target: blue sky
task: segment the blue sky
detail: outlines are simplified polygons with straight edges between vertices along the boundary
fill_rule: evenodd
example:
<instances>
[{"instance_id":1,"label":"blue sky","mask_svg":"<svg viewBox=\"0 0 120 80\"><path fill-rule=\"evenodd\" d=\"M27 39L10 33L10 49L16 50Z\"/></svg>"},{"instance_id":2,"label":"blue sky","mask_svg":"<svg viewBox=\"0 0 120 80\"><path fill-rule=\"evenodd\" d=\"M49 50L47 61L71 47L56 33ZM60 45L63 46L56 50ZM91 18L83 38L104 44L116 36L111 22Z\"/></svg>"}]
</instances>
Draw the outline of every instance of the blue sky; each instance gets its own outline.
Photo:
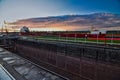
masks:
<instances>
[{"instance_id":1,"label":"blue sky","mask_svg":"<svg viewBox=\"0 0 120 80\"><path fill-rule=\"evenodd\" d=\"M4 20L9 21L11 22L16 20L21 19L36 17L54 16L61 15L78 14L87 14L101 12L106 12L120 14L120 0L0 0L0 25Z\"/></svg>"}]
</instances>

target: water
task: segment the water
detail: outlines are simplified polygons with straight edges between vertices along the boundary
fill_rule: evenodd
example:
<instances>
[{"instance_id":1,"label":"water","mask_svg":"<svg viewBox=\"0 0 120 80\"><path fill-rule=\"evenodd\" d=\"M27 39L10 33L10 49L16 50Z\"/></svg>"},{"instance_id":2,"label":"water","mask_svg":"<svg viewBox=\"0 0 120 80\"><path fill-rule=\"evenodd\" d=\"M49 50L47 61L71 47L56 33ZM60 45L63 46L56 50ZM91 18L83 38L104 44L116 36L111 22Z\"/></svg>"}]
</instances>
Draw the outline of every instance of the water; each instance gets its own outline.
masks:
<instances>
[{"instance_id":1,"label":"water","mask_svg":"<svg viewBox=\"0 0 120 80\"><path fill-rule=\"evenodd\" d=\"M0 80L15 80L4 68L0 63Z\"/></svg>"}]
</instances>

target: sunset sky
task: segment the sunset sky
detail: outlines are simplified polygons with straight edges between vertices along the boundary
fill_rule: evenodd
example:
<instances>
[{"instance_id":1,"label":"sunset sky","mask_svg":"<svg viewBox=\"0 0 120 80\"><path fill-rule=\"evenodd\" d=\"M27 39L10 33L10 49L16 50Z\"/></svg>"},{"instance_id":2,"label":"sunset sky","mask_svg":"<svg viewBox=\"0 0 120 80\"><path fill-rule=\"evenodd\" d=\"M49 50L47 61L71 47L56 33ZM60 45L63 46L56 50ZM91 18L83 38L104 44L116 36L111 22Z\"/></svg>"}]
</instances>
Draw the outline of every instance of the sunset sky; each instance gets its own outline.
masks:
<instances>
[{"instance_id":1,"label":"sunset sky","mask_svg":"<svg viewBox=\"0 0 120 80\"><path fill-rule=\"evenodd\" d=\"M0 26L1 26L4 20L12 22L13 21L15 21L19 19L31 18L35 17L52 16L62 15L77 14L86 14L102 12L106 12L111 13L120 14L120 0L0 0Z\"/></svg>"}]
</instances>

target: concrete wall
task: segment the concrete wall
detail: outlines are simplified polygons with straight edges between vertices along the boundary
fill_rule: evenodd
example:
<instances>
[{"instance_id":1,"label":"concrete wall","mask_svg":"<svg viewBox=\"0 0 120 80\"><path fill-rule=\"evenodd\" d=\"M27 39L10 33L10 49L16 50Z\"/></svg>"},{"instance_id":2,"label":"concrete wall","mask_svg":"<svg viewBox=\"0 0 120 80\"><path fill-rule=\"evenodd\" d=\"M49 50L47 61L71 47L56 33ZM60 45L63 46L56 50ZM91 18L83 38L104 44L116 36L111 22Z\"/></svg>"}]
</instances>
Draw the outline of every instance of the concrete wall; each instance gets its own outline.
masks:
<instances>
[{"instance_id":1,"label":"concrete wall","mask_svg":"<svg viewBox=\"0 0 120 80\"><path fill-rule=\"evenodd\" d=\"M19 55L21 55L24 57L26 57L31 60L42 66L51 70L57 72L57 73L70 78L72 80L120 80L120 59L120 51L119 47L118 49L106 47L92 46L84 45L68 44L54 43L41 42L27 41L18 40L16 44L16 51L20 52L19 53Z\"/></svg>"}]
</instances>

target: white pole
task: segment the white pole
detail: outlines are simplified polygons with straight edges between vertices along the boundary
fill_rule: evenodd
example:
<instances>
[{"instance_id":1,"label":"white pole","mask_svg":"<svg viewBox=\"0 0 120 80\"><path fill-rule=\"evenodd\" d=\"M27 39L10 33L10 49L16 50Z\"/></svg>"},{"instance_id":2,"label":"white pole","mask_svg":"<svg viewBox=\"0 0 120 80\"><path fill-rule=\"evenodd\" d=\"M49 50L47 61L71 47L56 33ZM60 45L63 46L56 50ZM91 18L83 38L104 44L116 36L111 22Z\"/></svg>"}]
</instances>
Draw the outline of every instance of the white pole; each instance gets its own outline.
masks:
<instances>
[{"instance_id":1,"label":"white pole","mask_svg":"<svg viewBox=\"0 0 120 80\"><path fill-rule=\"evenodd\" d=\"M85 33L85 44L86 42L87 35Z\"/></svg>"},{"instance_id":2,"label":"white pole","mask_svg":"<svg viewBox=\"0 0 120 80\"><path fill-rule=\"evenodd\" d=\"M59 34L59 41L60 39L61 35L60 37L60 31Z\"/></svg>"},{"instance_id":3,"label":"white pole","mask_svg":"<svg viewBox=\"0 0 120 80\"><path fill-rule=\"evenodd\" d=\"M111 46L113 43L113 33L112 35L111 38L112 36L111 41Z\"/></svg>"},{"instance_id":4,"label":"white pole","mask_svg":"<svg viewBox=\"0 0 120 80\"><path fill-rule=\"evenodd\" d=\"M75 32L75 43L76 41L76 36L77 36Z\"/></svg>"},{"instance_id":5,"label":"white pole","mask_svg":"<svg viewBox=\"0 0 120 80\"><path fill-rule=\"evenodd\" d=\"M97 45L98 43L98 38L99 34L97 34Z\"/></svg>"},{"instance_id":6,"label":"white pole","mask_svg":"<svg viewBox=\"0 0 120 80\"><path fill-rule=\"evenodd\" d=\"M67 32L66 34L66 42L67 40Z\"/></svg>"}]
</instances>

